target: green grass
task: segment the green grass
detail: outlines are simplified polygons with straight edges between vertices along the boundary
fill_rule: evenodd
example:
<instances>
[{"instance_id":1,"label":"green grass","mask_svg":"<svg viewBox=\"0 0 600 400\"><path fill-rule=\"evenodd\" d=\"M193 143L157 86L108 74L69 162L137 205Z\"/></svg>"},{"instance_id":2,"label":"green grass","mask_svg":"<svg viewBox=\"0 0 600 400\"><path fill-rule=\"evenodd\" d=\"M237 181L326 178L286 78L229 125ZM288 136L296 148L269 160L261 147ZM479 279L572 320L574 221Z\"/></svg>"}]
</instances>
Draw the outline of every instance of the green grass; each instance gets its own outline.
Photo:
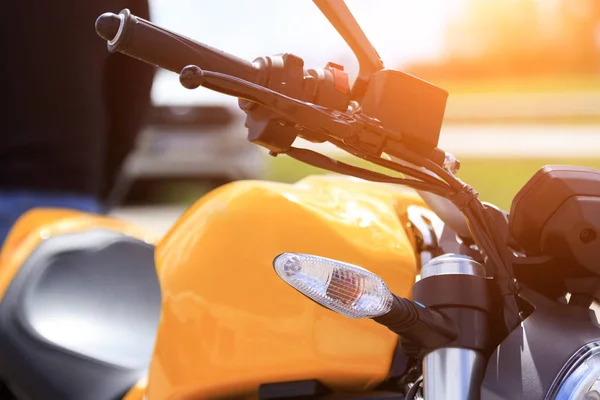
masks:
<instances>
[{"instance_id":1,"label":"green grass","mask_svg":"<svg viewBox=\"0 0 600 400\"><path fill-rule=\"evenodd\" d=\"M600 169L600 158L596 159L494 159L474 158L466 159L462 158L461 163L462 167L458 176L477 190L480 194L480 200L491 202L504 209L509 210L512 199L517 192L538 169L545 165L554 164L587 166L593 168ZM271 160L267 179L283 182L294 182L308 175L327 173L328 172L301 163L285 156L280 156ZM358 162L360 166L369 166L363 162Z\"/></svg>"},{"instance_id":2,"label":"green grass","mask_svg":"<svg viewBox=\"0 0 600 400\"><path fill-rule=\"evenodd\" d=\"M459 177L479 191L482 200L491 202L507 210L509 209L513 197L538 169L545 165L574 165L590 167L600 169L600 158L594 159L567 159L537 158L535 159L462 159L461 162L463 166Z\"/></svg>"},{"instance_id":3,"label":"green grass","mask_svg":"<svg viewBox=\"0 0 600 400\"><path fill-rule=\"evenodd\" d=\"M481 200L491 202L508 211L514 196L539 168L545 165L554 164L585 166L600 169L600 157L593 159L568 159L534 158L530 159L490 158L461 158L461 170L458 176L465 182L469 184L479 192ZM309 175L331 173L305 164L285 156L280 156L275 158L269 158L269 165L265 179L280 182L293 183ZM175 184L170 187L161 187L160 192L167 201L191 204L211 189L193 182L187 185ZM390 173L390 171L357 159L343 159L355 165L380 171Z\"/></svg>"}]
</instances>

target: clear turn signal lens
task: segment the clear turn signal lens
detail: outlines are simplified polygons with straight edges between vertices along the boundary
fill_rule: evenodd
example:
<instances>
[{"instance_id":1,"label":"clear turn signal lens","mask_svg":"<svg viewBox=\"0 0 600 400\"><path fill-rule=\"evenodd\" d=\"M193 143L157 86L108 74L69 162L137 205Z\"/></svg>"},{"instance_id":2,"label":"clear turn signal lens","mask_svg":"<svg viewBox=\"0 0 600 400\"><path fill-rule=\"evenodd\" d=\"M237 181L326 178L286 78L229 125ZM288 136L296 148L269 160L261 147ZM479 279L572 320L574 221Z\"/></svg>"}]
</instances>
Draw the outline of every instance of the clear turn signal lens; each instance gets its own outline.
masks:
<instances>
[{"instance_id":1,"label":"clear turn signal lens","mask_svg":"<svg viewBox=\"0 0 600 400\"><path fill-rule=\"evenodd\" d=\"M331 310L350 318L371 318L383 315L390 311L393 303L393 298L392 294L382 279L369 271L357 266L339 261L312 255L296 253L284 253L275 258L273 263L276 272L284 281L306 296L323 306Z\"/></svg>"}]
</instances>

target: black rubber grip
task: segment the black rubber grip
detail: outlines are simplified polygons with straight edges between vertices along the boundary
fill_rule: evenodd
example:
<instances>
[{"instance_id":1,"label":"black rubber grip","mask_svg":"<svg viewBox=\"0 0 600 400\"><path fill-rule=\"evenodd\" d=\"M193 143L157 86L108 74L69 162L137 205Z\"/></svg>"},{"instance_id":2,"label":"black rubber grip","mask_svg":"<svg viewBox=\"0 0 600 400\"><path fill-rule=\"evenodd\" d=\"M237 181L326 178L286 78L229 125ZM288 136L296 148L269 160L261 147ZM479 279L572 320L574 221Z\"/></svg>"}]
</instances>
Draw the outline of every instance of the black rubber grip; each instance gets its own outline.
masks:
<instances>
[{"instance_id":1,"label":"black rubber grip","mask_svg":"<svg viewBox=\"0 0 600 400\"><path fill-rule=\"evenodd\" d=\"M96 20L96 29L99 35L107 41L109 51L122 53L145 62L179 74L186 65L196 65L205 70L212 71L234 76L252 82L256 82L259 75L259 69L248 61L174 33L155 25L148 21L132 15L128 9L124 9L117 15L110 13L103 14Z\"/></svg>"}]
</instances>

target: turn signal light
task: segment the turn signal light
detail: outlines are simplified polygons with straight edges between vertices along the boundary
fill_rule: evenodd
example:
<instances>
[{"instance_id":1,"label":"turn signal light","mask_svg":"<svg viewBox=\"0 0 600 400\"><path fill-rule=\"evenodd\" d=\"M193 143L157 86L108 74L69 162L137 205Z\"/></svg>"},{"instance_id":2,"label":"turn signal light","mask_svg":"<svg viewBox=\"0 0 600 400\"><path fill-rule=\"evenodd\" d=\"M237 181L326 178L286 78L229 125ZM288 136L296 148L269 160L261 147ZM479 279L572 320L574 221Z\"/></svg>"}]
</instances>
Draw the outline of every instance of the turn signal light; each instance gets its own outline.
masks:
<instances>
[{"instance_id":1,"label":"turn signal light","mask_svg":"<svg viewBox=\"0 0 600 400\"><path fill-rule=\"evenodd\" d=\"M358 266L331 259L312 255L297 253L283 253L274 259L274 268L277 274L287 283L298 291L324 307L350 318L373 318L387 313L391 310L393 302L393 296L387 286L381 278L367 270Z\"/></svg>"}]
</instances>

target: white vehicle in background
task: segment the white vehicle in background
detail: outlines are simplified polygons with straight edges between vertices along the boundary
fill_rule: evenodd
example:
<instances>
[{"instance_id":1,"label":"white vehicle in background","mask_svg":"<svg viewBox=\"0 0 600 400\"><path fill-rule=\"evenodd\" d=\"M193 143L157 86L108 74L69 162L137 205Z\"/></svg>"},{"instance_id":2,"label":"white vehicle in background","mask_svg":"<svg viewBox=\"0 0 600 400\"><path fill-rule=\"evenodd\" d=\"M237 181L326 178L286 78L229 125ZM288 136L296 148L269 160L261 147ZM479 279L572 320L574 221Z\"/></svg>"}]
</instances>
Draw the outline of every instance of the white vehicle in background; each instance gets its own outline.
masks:
<instances>
[{"instance_id":1,"label":"white vehicle in background","mask_svg":"<svg viewBox=\"0 0 600 400\"><path fill-rule=\"evenodd\" d=\"M153 105L148 114L147 123L138 138L136 147L125 163L120 181L113 193L111 203L123 205L146 205L164 202L179 202L189 200L183 197L192 196L199 191L210 189L228 182L245 179L260 179L263 175L267 161L265 151L247 141L244 125L245 114L237 107L237 102L209 91L187 91L160 70L156 77L152 93Z\"/></svg>"}]
</instances>

